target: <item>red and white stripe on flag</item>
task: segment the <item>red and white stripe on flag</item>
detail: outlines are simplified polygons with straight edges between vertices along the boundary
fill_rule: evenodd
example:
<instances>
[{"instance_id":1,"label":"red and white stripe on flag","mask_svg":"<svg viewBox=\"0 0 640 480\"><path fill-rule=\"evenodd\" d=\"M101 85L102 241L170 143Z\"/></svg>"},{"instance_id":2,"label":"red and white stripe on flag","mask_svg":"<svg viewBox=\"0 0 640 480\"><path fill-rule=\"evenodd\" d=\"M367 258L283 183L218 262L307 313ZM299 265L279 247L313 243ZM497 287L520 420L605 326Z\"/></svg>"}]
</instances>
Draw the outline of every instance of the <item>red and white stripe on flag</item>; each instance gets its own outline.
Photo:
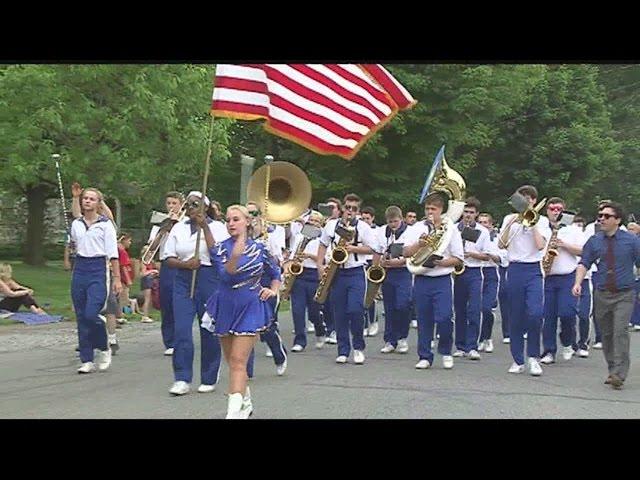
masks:
<instances>
[{"instance_id":1,"label":"red and white stripe on flag","mask_svg":"<svg viewBox=\"0 0 640 480\"><path fill-rule=\"evenodd\" d=\"M398 111L409 108L416 103L407 90L380 64L247 64L243 65L217 64L212 109L212 115L248 120L266 119L264 128L274 134L288 139L320 154L334 154L351 160L367 140L394 117Z\"/></svg>"}]
</instances>

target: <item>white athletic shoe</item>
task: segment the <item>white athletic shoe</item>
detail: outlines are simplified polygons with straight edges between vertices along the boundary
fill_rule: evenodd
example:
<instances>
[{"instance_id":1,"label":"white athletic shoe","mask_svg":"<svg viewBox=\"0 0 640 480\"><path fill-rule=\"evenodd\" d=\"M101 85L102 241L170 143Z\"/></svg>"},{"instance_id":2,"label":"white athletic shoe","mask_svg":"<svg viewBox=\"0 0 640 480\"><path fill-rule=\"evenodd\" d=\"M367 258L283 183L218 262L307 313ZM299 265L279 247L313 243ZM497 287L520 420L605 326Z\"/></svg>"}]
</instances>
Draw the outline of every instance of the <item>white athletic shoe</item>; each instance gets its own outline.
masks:
<instances>
[{"instance_id":1,"label":"white athletic shoe","mask_svg":"<svg viewBox=\"0 0 640 480\"><path fill-rule=\"evenodd\" d=\"M510 338L508 337L504 338L503 339L503 344L510 344Z\"/></svg>"},{"instance_id":2,"label":"white athletic shoe","mask_svg":"<svg viewBox=\"0 0 640 480\"><path fill-rule=\"evenodd\" d=\"M390 343L386 343L383 348L379 351L382 353L390 353L394 351L395 351L395 347Z\"/></svg>"},{"instance_id":3,"label":"white athletic shoe","mask_svg":"<svg viewBox=\"0 0 640 480\"><path fill-rule=\"evenodd\" d=\"M427 369L431 367L431 363L426 359L420 359L415 366L416 369Z\"/></svg>"},{"instance_id":4,"label":"white athletic shoe","mask_svg":"<svg viewBox=\"0 0 640 480\"><path fill-rule=\"evenodd\" d=\"M103 372L107 370L110 366L112 361L112 357L111 350L109 349L105 351L98 351L96 355L96 361L97 367L99 372Z\"/></svg>"},{"instance_id":5,"label":"white athletic shoe","mask_svg":"<svg viewBox=\"0 0 640 480\"><path fill-rule=\"evenodd\" d=\"M306 323L307 334L308 333L313 333L315 332L315 328L312 322L311 322L307 320Z\"/></svg>"},{"instance_id":6,"label":"white athletic shoe","mask_svg":"<svg viewBox=\"0 0 640 480\"><path fill-rule=\"evenodd\" d=\"M337 335L335 331L332 331L327 339L327 343L332 344L337 344Z\"/></svg>"},{"instance_id":7,"label":"white athletic shoe","mask_svg":"<svg viewBox=\"0 0 640 480\"><path fill-rule=\"evenodd\" d=\"M416 329L418 328L418 324L417 320L412 320L410 323L411 328L415 328Z\"/></svg>"},{"instance_id":8,"label":"white athletic shoe","mask_svg":"<svg viewBox=\"0 0 640 480\"><path fill-rule=\"evenodd\" d=\"M127 319L123 317L124 318L117 318L116 321L120 325L128 323L128 321ZM106 322L106 319L105 320Z\"/></svg>"},{"instance_id":9,"label":"white athletic shoe","mask_svg":"<svg viewBox=\"0 0 640 480\"><path fill-rule=\"evenodd\" d=\"M376 322L374 322L369 325L368 334L371 337L373 337L377 335L379 331L379 324L376 320Z\"/></svg>"},{"instance_id":10,"label":"white athletic shoe","mask_svg":"<svg viewBox=\"0 0 640 480\"><path fill-rule=\"evenodd\" d=\"M445 356L443 356L443 365L444 369L452 369L454 365L454 363L453 356L447 355Z\"/></svg>"},{"instance_id":11,"label":"white athletic shoe","mask_svg":"<svg viewBox=\"0 0 640 480\"><path fill-rule=\"evenodd\" d=\"M452 356L458 358L466 356L466 354L465 352L460 350L456 350L453 354Z\"/></svg>"},{"instance_id":12,"label":"white athletic shoe","mask_svg":"<svg viewBox=\"0 0 640 480\"><path fill-rule=\"evenodd\" d=\"M485 351L485 341L481 341L483 342L479 342L478 347L478 352L482 352Z\"/></svg>"},{"instance_id":13,"label":"white athletic shoe","mask_svg":"<svg viewBox=\"0 0 640 480\"><path fill-rule=\"evenodd\" d=\"M363 335L364 337L368 337L369 335L369 330L368 328L364 328L363 331Z\"/></svg>"},{"instance_id":14,"label":"white athletic shoe","mask_svg":"<svg viewBox=\"0 0 640 480\"><path fill-rule=\"evenodd\" d=\"M316 349L322 349L324 346L326 342L326 337L322 336L320 337L316 337L316 343L315 345Z\"/></svg>"},{"instance_id":15,"label":"white athletic shoe","mask_svg":"<svg viewBox=\"0 0 640 480\"><path fill-rule=\"evenodd\" d=\"M241 412L243 405L244 399L242 393L235 393L229 395L228 400L228 408L227 412L226 419L243 419L243 416Z\"/></svg>"},{"instance_id":16,"label":"white athletic shoe","mask_svg":"<svg viewBox=\"0 0 640 480\"><path fill-rule=\"evenodd\" d=\"M528 362L529 364L529 371L530 375L534 376L538 376L542 375L543 371L540 365L536 359L534 358L529 358Z\"/></svg>"},{"instance_id":17,"label":"white athletic shoe","mask_svg":"<svg viewBox=\"0 0 640 480\"><path fill-rule=\"evenodd\" d=\"M212 385L202 384L199 386L197 391L200 393L209 393L215 391L215 385Z\"/></svg>"},{"instance_id":18,"label":"white athletic shoe","mask_svg":"<svg viewBox=\"0 0 640 480\"><path fill-rule=\"evenodd\" d=\"M581 358L588 358L589 356L589 351L584 349L579 349L577 352L577 356Z\"/></svg>"},{"instance_id":19,"label":"white athletic shoe","mask_svg":"<svg viewBox=\"0 0 640 480\"><path fill-rule=\"evenodd\" d=\"M555 363L555 359L553 355L550 353L548 353L544 355L540 361L540 363L548 365L548 364L552 364Z\"/></svg>"},{"instance_id":20,"label":"white athletic shoe","mask_svg":"<svg viewBox=\"0 0 640 480\"><path fill-rule=\"evenodd\" d=\"M493 342L491 339L485 341L485 352L490 353L491 353L494 351L494 347Z\"/></svg>"},{"instance_id":21,"label":"white athletic shoe","mask_svg":"<svg viewBox=\"0 0 640 480\"><path fill-rule=\"evenodd\" d=\"M596 342L598 343L594 343L593 348L595 349L599 349L599 350L603 349L602 343L600 342Z\"/></svg>"},{"instance_id":22,"label":"white athletic shoe","mask_svg":"<svg viewBox=\"0 0 640 480\"><path fill-rule=\"evenodd\" d=\"M292 352L302 352L304 349L305 348L298 344L296 344L291 348Z\"/></svg>"},{"instance_id":23,"label":"white athletic shoe","mask_svg":"<svg viewBox=\"0 0 640 480\"><path fill-rule=\"evenodd\" d=\"M266 357L271 358L273 357L273 354L270 348L271 347L266 346L266 350L265 355Z\"/></svg>"},{"instance_id":24,"label":"white athletic shoe","mask_svg":"<svg viewBox=\"0 0 640 480\"><path fill-rule=\"evenodd\" d=\"M432 350L436 348L436 340L432 340L431 343L431 348Z\"/></svg>"},{"instance_id":25,"label":"white athletic shoe","mask_svg":"<svg viewBox=\"0 0 640 480\"><path fill-rule=\"evenodd\" d=\"M523 338L526 339L528 338L528 333L524 333Z\"/></svg>"},{"instance_id":26,"label":"white athletic shoe","mask_svg":"<svg viewBox=\"0 0 640 480\"><path fill-rule=\"evenodd\" d=\"M341 355L337 357L335 361L339 364L346 364L348 359L347 356Z\"/></svg>"},{"instance_id":27,"label":"white athletic shoe","mask_svg":"<svg viewBox=\"0 0 640 480\"><path fill-rule=\"evenodd\" d=\"M568 361L573 357L574 353L573 347L572 346L562 347L562 356L563 360Z\"/></svg>"},{"instance_id":28,"label":"white athletic shoe","mask_svg":"<svg viewBox=\"0 0 640 480\"><path fill-rule=\"evenodd\" d=\"M524 373L525 369L525 367L524 365L520 365L514 362L509 369L508 372L509 373L519 374Z\"/></svg>"},{"instance_id":29,"label":"white athletic shoe","mask_svg":"<svg viewBox=\"0 0 640 480\"><path fill-rule=\"evenodd\" d=\"M359 364L360 365L364 364L365 360L365 356L363 352L359 350L354 350L354 352L353 359L355 364Z\"/></svg>"},{"instance_id":30,"label":"white athletic shoe","mask_svg":"<svg viewBox=\"0 0 640 480\"><path fill-rule=\"evenodd\" d=\"M474 350L470 350L472 351L468 352L467 357L468 358L472 360L480 360L481 358L481 357L478 351Z\"/></svg>"},{"instance_id":31,"label":"white athletic shoe","mask_svg":"<svg viewBox=\"0 0 640 480\"><path fill-rule=\"evenodd\" d=\"M633 325L633 331L640 331L640 325Z\"/></svg>"},{"instance_id":32,"label":"white athletic shoe","mask_svg":"<svg viewBox=\"0 0 640 480\"><path fill-rule=\"evenodd\" d=\"M176 381L172 386L169 391L172 395L179 396L184 395L190 392L190 387L188 383L183 381Z\"/></svg>"},{"instance_id":33,"label":"white athletic shoe","mask_svg":"<svg viewBox=\"0 0 640 480\"><path fill-rule=\"evenodd\" d=\"M409 348L408 343L406 339L399 339L398 342L396 350L397 353L404 354L408 352Z\"/></svg>"},{"instance_id":34,"label":"white athletic shoe","mask_svg":"<svg viewBox=\"0 0 640 480\"><path fill-rule=\"evenodd\" d=\"M143 316L141 319L141 323L153 323L154 320L151 318L147 316Z\"/></svg>"},{"instance_id":35,"label":"white athletic shoe","mask_svg":"<svg viewBox=\"0 0 640 480\"><path fill-rule=\"evenodd\" d=\"M92 373L96 371L96 367L94 363L92 362L86 362L81 365L81 366L77 371L78 373L83 374Z\"/></svg>"},{"instance_id":36,"label":"white athletic shoe","mask_svg":"<svg viewBox=\"0 0 640 480\"><path fill-rule=\"evenodd\" d=\"M276 374L279 376L283 376L287 368L287 360L285 357L285 361L281 364L276 366Z\"/></svg>"},{"instance_id":37,"label":"white athletic shoe","mask_svg":"<svg viewBox=\"0 0 640 480\"><path fill-rule=\"evenodd\" d=\"M165 356L172 356L174 353L174 348L169 348L165 350L164 353Z\"/></svg>"}]
</instances>

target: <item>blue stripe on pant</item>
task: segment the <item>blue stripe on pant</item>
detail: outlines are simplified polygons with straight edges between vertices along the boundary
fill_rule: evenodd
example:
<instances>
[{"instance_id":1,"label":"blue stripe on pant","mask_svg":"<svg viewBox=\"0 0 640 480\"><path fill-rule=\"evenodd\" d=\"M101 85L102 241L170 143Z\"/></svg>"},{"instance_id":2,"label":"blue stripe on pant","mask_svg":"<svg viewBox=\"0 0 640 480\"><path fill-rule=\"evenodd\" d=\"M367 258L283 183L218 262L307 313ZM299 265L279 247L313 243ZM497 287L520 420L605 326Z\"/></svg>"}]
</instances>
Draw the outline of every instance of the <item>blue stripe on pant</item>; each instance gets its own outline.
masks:
<instances>
[{"instance_id":1,"label":"blue stripe on pant","mask_svg":"<svg viewBox=\"0 0 640 480\"><path fill-rule=\"evenodd\" d=\"M338 346L338 355L349 356L353 341L353 349L362 351L366 348L363 334L364 324L364 301L366 282L363 266L347 269L338 268L331 287L331 292Z\"/></svg>"},{"instance_id":2,"label":"blue stripe on pant","mask_svg":"<svg viewBox=\"0 0 640 480\"><path fill-rule=\"evenodd\" d=\"M507 292L507 272L508 268L500 266L499 269L500 280L499 285L498 295L500 307L501 325L503 338L510 338L509 311L509 304Z\"/></svg>"},{"instance_id":3,"label":"blue stripe on pant","mask_svg":"<svg viewBox=\"0 0 640 480\"><path fill-rule=\"evenodd\" d=\"M483 267L482 270L483 277L482 300L482 323L480 337L480 341L488 340L492 338L492 332L494 321L494 316L493 309L497 307L498 282L498 273L496 267Z\"/></svg>"},{"instance_id":4,"label":"blue stripe on pant","mask_svg":"<svg viewBox=\"0 0 640 480\"><path fill-rule=\"evenodd\" d=\"M481 267L467 267L462 274L454 277L455 327L455 344L457 349L466 352L473 350L477 350L480 331L482 292L482 285L483 281Z\"/></svg>"},{"instance_id":5,"label":"blue stripe on pant","mask_svg":"<svg viewBox=\"0 0 640 480\"><path fill-rule=\"evenodd\" d=\"M544 314L543 337L543 356L548 353L555 355L557 351L557 336L558 316L560 318L561 327L560 338L562 346L573 346L576 341L576 331L577 299L571 292L575 279L575 272L563 275L550 275L545 278L544 285Z\"/></svg>"},{"instance_id":6,"label":"blue stripe on pant","mask_svg":"<svg viewBox=\"0 0 640 480\"><path fill-rule=\"evenodd\" d=\"M437 326L437 331L439 335L438 352L442 355L450 356L453 340L452 282L450 274L437 277L430 277L422 275L416 275L414 284L413 297L416 305L418 318L418 355L420 359L427 359L432 365L434 356L431 350L431 343L434 333L434 326Z\"/></svg>"},{"instance_id":7,"label":"blue stripe on pant","mask_svg":"<svg viewBox=\"0 0 640 480\"><path fill-rule=\"evenodd\" d=\"M412 280L410 272L405 268L391 268L387 269L386 276L381 288L382 289L385 318L384 341L391 344L396 348L398 340L408 338L411 310L411 300Z\"/></svg>"},{"instance_id":8,"label":"blue stripe on pant","mask_svg":"<svg viewBox=\"0 0 640 480\"><path fill-rule=\"evenodd\" d=\"M176 269L169 267L165 260L161 266L159 277L159 289L161 317L161 332L163 341L165 348L172 348L174 345L174 332L175 326L173 308L173 286L176 273Z\"/></svg>"},{"instance_id":9,"label":"blue stripe on pant","mask_svg":"<svg viewBox=\"0 0 640 480\"><path fill-rule=\"evenodd\" d=\"M527 356L534 358L540 358L540 337L543 314L543 278L539 261L534 263L511 263L508 268L507 283L507 292L510 307L509 313L511 340L510 347L513 360L519 365L524 365L524 333L528 332L527 345Z\"/></svg>"},{"instance_id":10,"label":"blue stripe on pant","mask_svg":"<svg viewBox=\"0 0 640 480\"><path fill-rule=\"evenodd\" d=\"M195 316L200 320L205 310L205 303L218 287L218 280L216 276L214 267L206 266L201 266L197 271L194 299L190 298L192 270L177 269L174 283L173 300L175 327L173 365L175 380L191 383L193 376L194 345L192 329ZM201 384L212 385L217 384L221 360L221 349L218 337L211 332L200 327L201 353Z\"/></svg>"},{"instance_id":11,"label":"blue stripe on pant","mask_svg":"<svg viewBox=\"0 0 640 480\"><path fill-rule=\"evenodd\" d=\"M319 313L320 305L314 301L314 296L319 282L318 278L318 274L316 269L305 268L301 274L296 279L291 291L291 308L295 332L294 344L306 347L307 343L307 339L305 323L305 315L308 310L309 321L314 324L316 336L325 336L325 331L324 326L321 321Z\"/></svg>"},{"instance_id":12,"label":"blue stripe on pant","mask_svg":"<svg viewBox=\"0 0 640 480\"><path fill-rule=\"evenodd\" d=\"M579 337L579 339L576 345L574 345L574 350L580 349L587 350L588 348L590 332L590 327L591 305L592 301L590 287L590 279L584 279L582 283L582 289L580 298L578 300Z\"/></svg>"},{"instance_id":13,"label":"blue stripe on pant","mask_svg":"<svg viewBox=\"0 0 640 480\"><path fill-rule=\"evenodd\" d=\"M83 363L92 362L94 358L94 349L107 350L107 337L106 324L98 315L104 308L107 296L106 274L107 262L106 257L95 257L91 258L76 256L71 283L71 295L77 320L77 324L80 353L80 358Z\"/></svg>"}]
</instances>

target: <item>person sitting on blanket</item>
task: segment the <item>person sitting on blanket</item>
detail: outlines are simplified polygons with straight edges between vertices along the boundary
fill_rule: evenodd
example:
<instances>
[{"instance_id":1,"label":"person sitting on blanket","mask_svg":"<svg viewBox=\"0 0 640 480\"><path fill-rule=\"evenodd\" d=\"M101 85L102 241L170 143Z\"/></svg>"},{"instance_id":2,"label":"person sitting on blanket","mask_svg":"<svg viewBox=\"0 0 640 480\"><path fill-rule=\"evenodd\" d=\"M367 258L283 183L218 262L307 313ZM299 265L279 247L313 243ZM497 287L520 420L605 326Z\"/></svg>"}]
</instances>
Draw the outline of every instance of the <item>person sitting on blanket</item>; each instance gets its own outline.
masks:
<instances>
[{"instance_id":1,"label":"person sitting on blanket","mask_svg":"<svg viewBox=\"0 0 640 480\"><path fill-rule=\"evenodd\" d=\"M21 285L12 279L12 266L3 262L0 266L0 310L7 310L13 312L17 312L22 305L29 308L34 313L43 315L47 313L38 306L33 297L33 290L27 287Z\"/></svg>"}]
</instances>

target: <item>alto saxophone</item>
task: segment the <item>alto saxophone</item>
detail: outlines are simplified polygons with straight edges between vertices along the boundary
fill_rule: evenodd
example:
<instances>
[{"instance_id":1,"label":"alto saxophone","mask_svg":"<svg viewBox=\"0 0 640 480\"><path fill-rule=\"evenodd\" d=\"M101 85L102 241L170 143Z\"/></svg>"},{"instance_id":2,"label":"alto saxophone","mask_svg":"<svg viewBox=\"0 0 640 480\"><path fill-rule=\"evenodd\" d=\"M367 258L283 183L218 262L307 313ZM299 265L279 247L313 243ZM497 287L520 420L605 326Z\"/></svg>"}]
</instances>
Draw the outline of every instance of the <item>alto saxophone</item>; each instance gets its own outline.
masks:
<instances>
[{"instance_id":1,"label":"alto saxophone","mask_svg":"<svg viewBox=\"0 0 640 480\"><path fill-rule=\"evenodd\" d=\"M559 228L555 227L552 227L552 234L548 244L547 249L543 258L542 263L542 268L545 276L549 275L552 265L559 252L558 251L558 244L557 246Z\"/></svg>"},{"instance_id":2,"label":"alto saxophone","mask_svg":"<svg viewBox=\"0 0 640 480\"><path fill-rule=\"evenodd\" d=\"M281 292L281 297L284 299L288 298L296 279L304 271L303 262L303 254L307 244L313 239L309 237L303 237L295 252L293 259L288 265L285 270L283 285Z\"/></svg>"},{"instance_id":3,"label":"alto saxophone","mask_svg":"<svg viewBox=\"0 0 640 480\"><path fill-rule=\"evenodd\" d=\"M314 299L317 303L321 304L325 303L329 292L329 290L337 269L339 265L344 264L348 259L349 254L345 247L355 237L355 227L343 226L346 231L345 234L340 236L340 239L337 245L331 252L330 261L324 271L315 294Z\"/></svg>"}]
</instances>

